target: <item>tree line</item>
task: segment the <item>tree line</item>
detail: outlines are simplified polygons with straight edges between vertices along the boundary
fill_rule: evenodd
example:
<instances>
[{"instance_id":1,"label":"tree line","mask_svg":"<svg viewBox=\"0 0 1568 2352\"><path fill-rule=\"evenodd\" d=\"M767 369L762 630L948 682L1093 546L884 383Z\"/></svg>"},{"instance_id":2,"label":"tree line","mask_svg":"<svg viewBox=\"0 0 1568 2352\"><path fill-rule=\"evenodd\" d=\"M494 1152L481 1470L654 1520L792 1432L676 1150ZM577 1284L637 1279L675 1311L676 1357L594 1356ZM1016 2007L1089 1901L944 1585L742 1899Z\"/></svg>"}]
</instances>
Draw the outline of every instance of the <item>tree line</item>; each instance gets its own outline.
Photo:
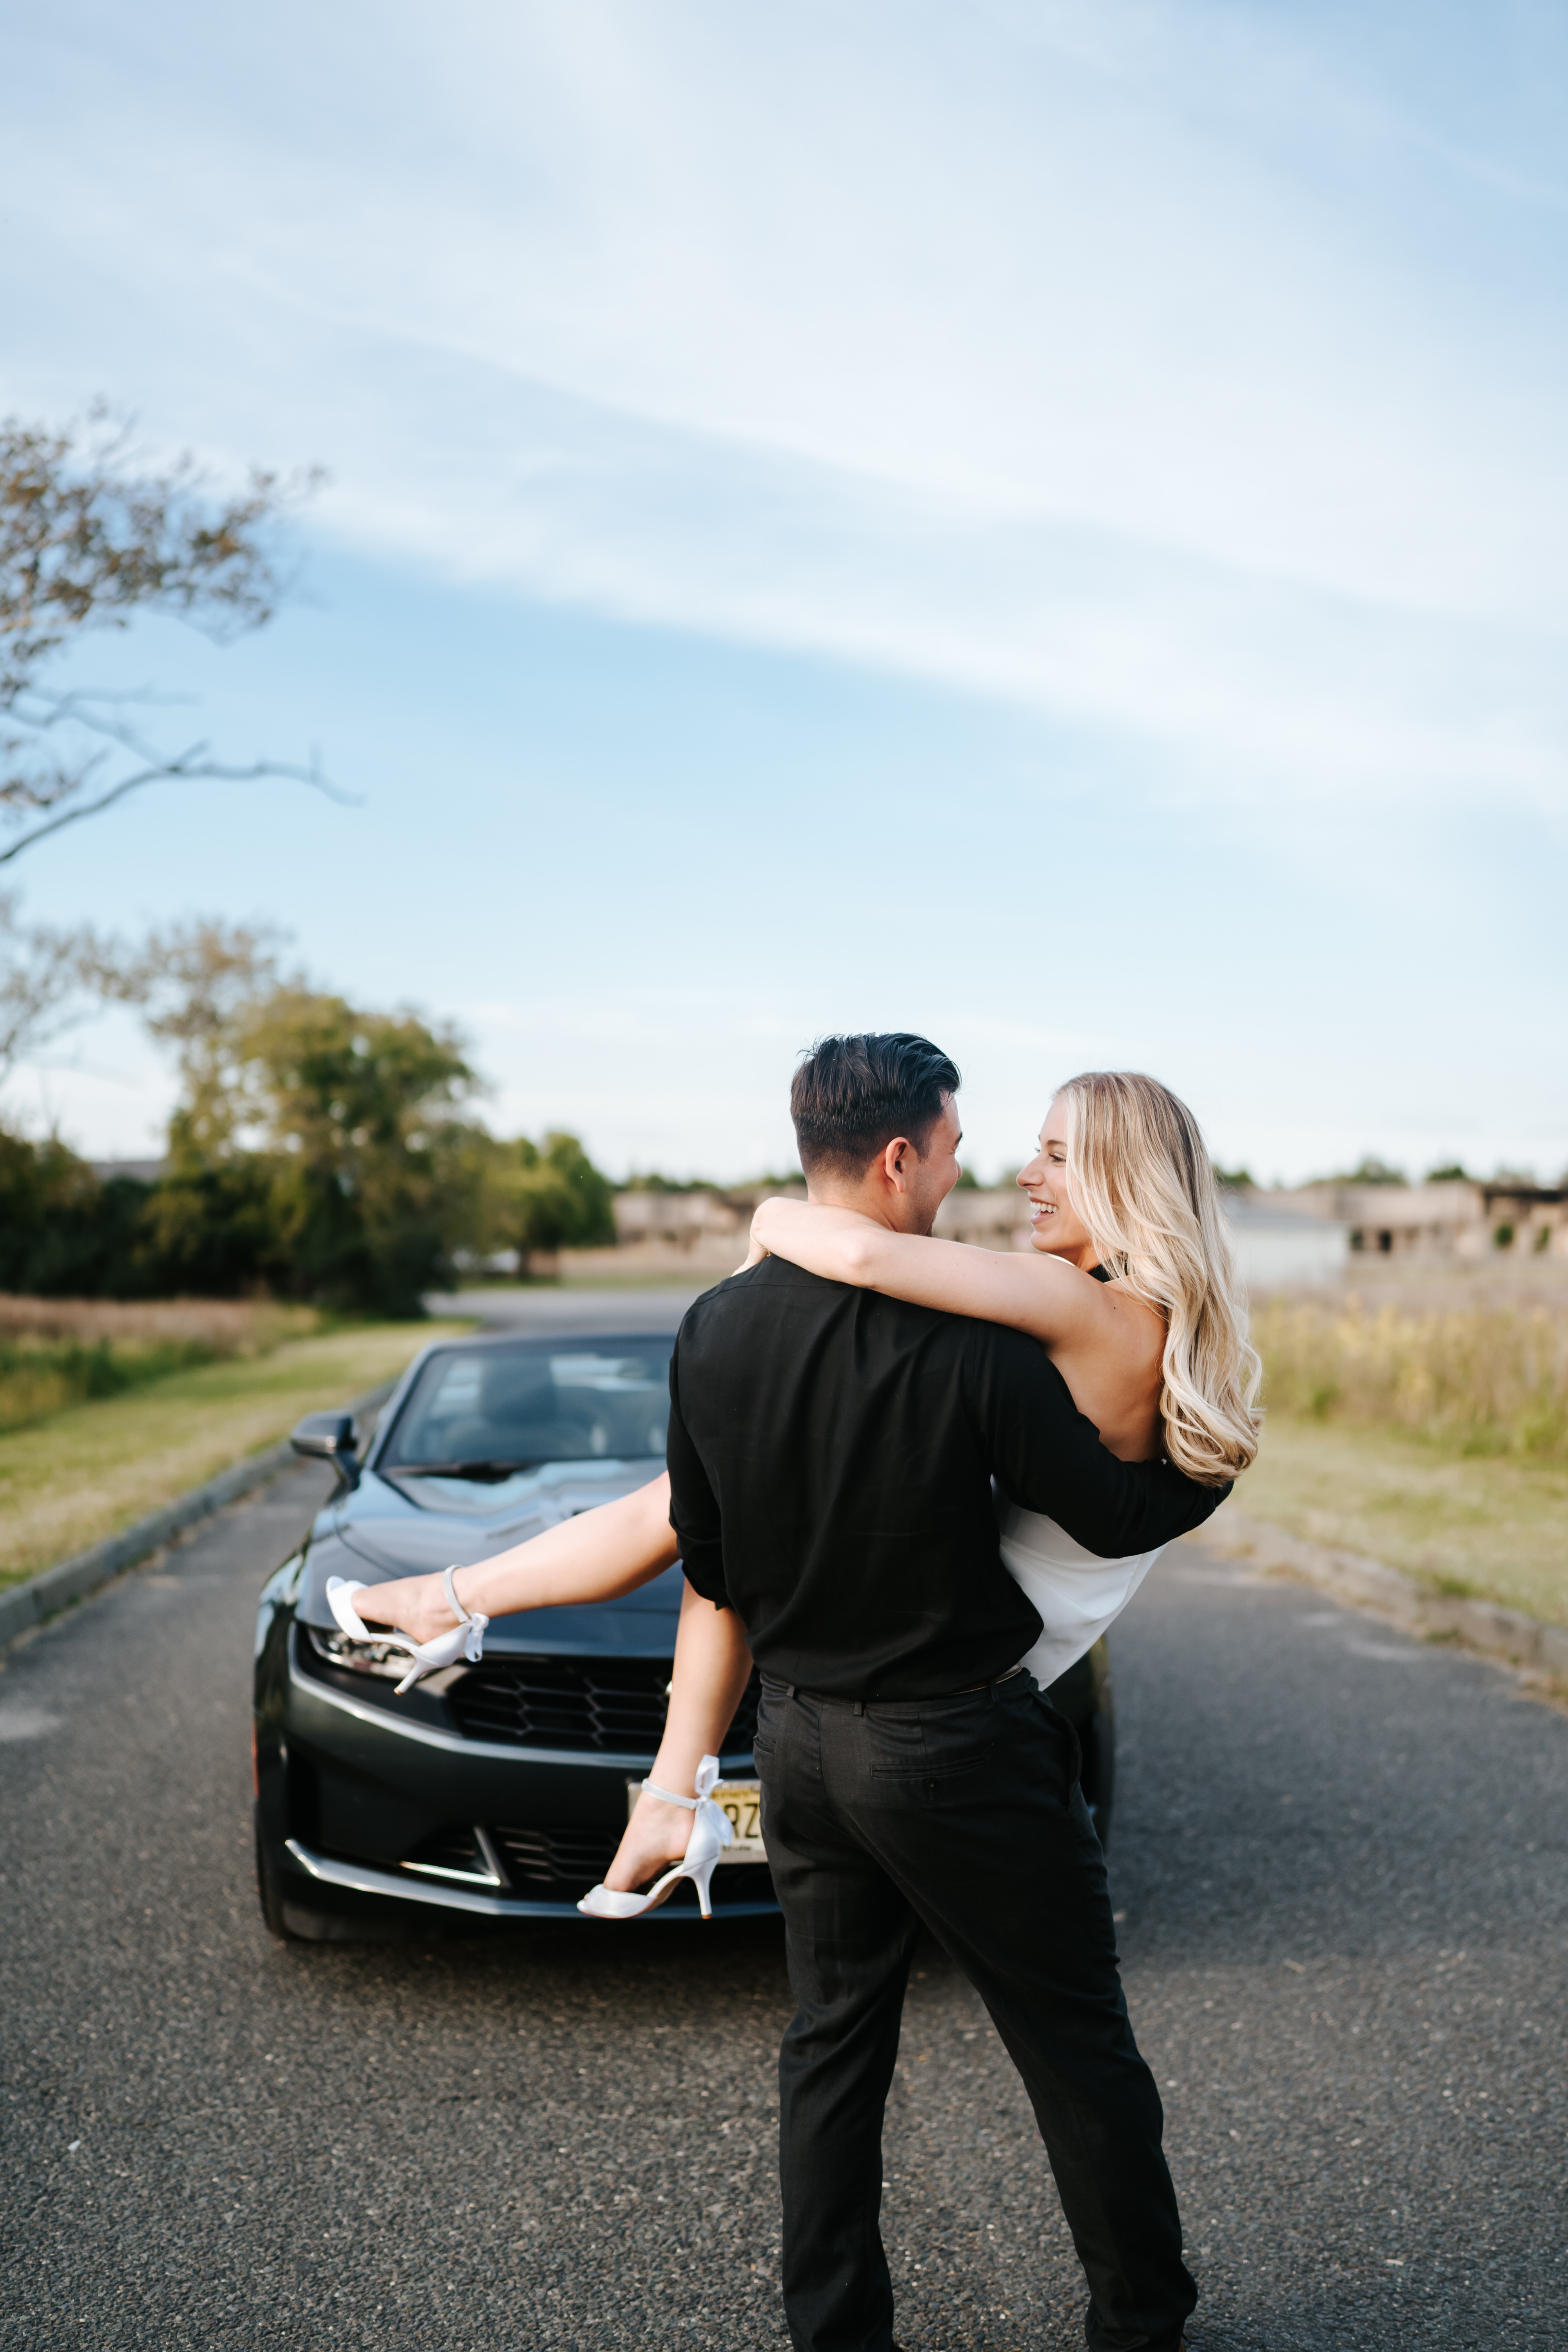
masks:
<instances>
[{"instance_id":1,"label":"tree line","mask_svg":"<svg viewBox=\"0 0 1568 2352\"><path fill-rule=\"evenodd\" d=\"M408 1012L374 1012L279 970L276 945L263 934L208 920L156 934L132 953L97 948L100 991L138 1006L152 1034L176 1054L181 1079L163 1172L151 1183L120 1173L104 1180L57 1138L39 1141L0 1130L0 1290L35 1295L120 1297L267 1294L380 1315L417 1313L423 1293L450 1279L457 1252L528 1254L613 1242L612 1186L571 1134L499 1139L475 1114L480 1084L455 1033Z\"/></svg>"},{"instance_id":2,"label":"tree line","mask_svg":"<svg viewBox=\"0 0 1568 2352\"><path fill-rule=\"evenodd\" d=\"M423 1292L449 1276L457 1251L531 1253L614 1240L610 1186L572 1135L498 1139L475 1113L479 1083L455 1033L409 1012L371 1011L280 967L275 934L199 920L131 945L80 929L28 926L10 891L0 893L0 1078L104 1001L132 1004L179 1063L181 1087L163 1174L149 1184L121 1174L106 1181L57 1138L38 1141L0 1127L0 1290L55 1296L274 1295L381 1314L416 1312ZM92 631L125 628L144 613L174 614L222 642L268 625L292 584L276 526L324 478L253 468L242 488L217 489L191 457L150 458L129 424L100 404L63 428L11 418L0 423L0 866L9 867L163 781L291 779L339 796L315 761L228 764L203 740L169 739L156 694L94 691L60 667Z\"/></svg>"}]
</instances>

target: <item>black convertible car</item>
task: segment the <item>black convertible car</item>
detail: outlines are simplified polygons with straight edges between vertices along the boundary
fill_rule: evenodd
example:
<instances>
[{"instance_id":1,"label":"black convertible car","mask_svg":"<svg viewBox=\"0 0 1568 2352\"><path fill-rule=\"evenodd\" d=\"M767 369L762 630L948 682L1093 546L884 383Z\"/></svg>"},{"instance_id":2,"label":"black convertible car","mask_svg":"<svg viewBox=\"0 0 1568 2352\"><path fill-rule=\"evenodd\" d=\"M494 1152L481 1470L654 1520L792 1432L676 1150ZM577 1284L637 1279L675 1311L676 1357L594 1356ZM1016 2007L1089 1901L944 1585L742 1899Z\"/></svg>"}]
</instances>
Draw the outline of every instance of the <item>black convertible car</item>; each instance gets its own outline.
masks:
<instances>
[{"instance_id":1,"label":"black convertible car","mask_svg":"<svg viewBox=\"0 0 1568 2352\"><path fill-rule=\"evenodd\" d=\"M300 1548L265 1585L258 1620L254 1726L258 1885L266 1924L277 1936L336 1941L431 1931L438 1913L484 1920L578 1919L576 1899L604 1875L662 1733L681 1591L679 1567L616 1602L524 1612L490 1622L482 1662L438 1670L400 1699L393 1687L408 1664L403 1654L342 1634L325 1603L329 1575L368 1583L477 1560L644 1484L663 1466L671 1336L588 1334L543 1338L485 1337L438 1342L421 1352L390 1400L362 1462L348 1416L312 1414L294 1433L296 1450L336 1462L340 1486ZM757 1702L754 1677L726 1738L719 1795L738 1832L712 1882L714 1917L738 1919L776 1908L760 1833L751 1745ZM1079 1727L1086 1796L1108 1833L1113 1764L1113 1718L1103 1642L1050 1694ZM647 1924L697 1918L694 1891L686 1884Z\"/></svg>"}]
</instances>

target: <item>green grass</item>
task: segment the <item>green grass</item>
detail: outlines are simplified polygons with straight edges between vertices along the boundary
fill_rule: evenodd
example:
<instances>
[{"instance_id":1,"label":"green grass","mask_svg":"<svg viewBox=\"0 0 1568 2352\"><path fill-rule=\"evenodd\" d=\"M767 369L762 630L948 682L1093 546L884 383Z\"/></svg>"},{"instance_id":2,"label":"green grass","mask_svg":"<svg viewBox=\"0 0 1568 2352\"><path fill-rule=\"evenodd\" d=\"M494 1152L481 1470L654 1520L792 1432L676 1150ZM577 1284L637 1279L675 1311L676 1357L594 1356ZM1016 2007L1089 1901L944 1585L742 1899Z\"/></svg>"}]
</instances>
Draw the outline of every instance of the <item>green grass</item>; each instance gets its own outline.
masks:
<instances>
[{"instance_id":1,"label":"green grass","mask_svg":"<svg viewBox=\"0 0 1568 2352\"><path fill-rule=\"evenodd\" d=\"M331 1407L397 1373L426 1341L468 1326L421 1322L356 1327L287 1341L267 1352L174 1371L102 1400L76 1403L0 1436L0 1585L13 1583L128 1526L236 1461L279 1440L303 1412Z\"/></svg>"},{"instance_id":2,"label":"green grass","mask_svg":"<svg viewBox=\"0 0 1568 2352\"><path fill-rule=\"evenodd\" d=\"M1236 1508L1312 1542L1353 1551L1405 1570L1434 1591L1486 1597L1554 1624L1568 1624L1568 1463L1500 1455L1461 1456L1436 1444L1391 1430L1276 1413L1269 1415L1258 1460L1236 1488Z\"/></svg>"}]
</instances>

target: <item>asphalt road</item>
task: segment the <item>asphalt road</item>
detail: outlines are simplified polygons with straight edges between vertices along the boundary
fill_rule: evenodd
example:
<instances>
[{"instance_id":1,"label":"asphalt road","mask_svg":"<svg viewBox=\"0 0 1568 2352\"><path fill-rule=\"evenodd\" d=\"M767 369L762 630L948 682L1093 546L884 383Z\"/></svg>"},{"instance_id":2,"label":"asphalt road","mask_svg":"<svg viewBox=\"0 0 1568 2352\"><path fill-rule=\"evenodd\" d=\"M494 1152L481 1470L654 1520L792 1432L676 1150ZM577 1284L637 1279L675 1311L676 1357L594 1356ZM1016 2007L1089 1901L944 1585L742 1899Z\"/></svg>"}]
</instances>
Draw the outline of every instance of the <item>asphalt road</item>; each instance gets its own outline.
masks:
<instances>
[{"instance_id":1,"label":"asphalt road","mask_svg":"<svg viewBox=\"0 0 1568 2352\"><path fill-rule=\"evenodd\" d=\"M788 2006L778 1931L587 1927L353 1949L274 1944L252 1896L246 1709L252 1594L306 1521L321 1475L303 1467L5 1656L0 1677L0 2018L5 2179L0 2193L0 2345L21 2347L373 2346L430 2352L542 2347L777 2347L773 2054ZM1521 1696L1508 1675L1183 1548L1154 1572L1115 1640L1124 1767L1112 1869L1132 2015L1167 2099L1169 2147L1203 2295L1194 2338L1208 2352L1568 2347L1564 1954L1568 1718ZM1080 2281L1017 2084L974 1997L931 1949L912 1987L887 2146L886 2224L907 2347L1079 2347Z\"/></svg>"}]
</instances>

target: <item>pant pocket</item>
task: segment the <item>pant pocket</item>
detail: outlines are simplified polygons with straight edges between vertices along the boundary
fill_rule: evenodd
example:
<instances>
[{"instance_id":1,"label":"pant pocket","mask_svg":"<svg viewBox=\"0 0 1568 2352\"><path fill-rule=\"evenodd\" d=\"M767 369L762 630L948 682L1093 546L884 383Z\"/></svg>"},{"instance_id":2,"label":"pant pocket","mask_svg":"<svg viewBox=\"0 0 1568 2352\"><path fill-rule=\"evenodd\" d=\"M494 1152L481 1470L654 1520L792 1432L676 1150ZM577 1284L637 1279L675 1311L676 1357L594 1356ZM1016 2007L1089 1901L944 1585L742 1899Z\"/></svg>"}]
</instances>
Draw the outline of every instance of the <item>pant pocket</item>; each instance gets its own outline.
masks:
<instances>
[{"instance_id":1,"label":"pant pocket","mask_svg":"<svg viewBox=\"0 0 1568 2352\"><path fill-rule=\"evenodd\" d=\"M970 1720L952 1723L898 1719L881 1720L868 1717L866 1736L870 1782L879 1791L917 1796L921 1803L961 1802L971 1797L995 1768L995 1745L990 1723Z\"/></svg>"}]
</instances>

